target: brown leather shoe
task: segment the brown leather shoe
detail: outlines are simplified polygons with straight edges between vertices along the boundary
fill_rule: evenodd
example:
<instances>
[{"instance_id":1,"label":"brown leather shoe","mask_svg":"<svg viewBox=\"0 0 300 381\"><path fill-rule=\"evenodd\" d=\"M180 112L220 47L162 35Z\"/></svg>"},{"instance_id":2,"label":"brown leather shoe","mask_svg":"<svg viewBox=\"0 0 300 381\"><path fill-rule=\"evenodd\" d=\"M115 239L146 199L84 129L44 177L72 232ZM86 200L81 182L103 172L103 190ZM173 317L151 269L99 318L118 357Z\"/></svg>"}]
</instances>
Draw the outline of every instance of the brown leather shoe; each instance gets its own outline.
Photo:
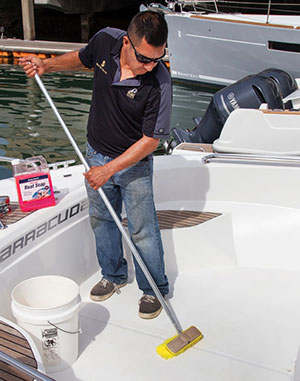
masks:
<instances>
[{"instance_id":1,"label":"brown leather shoe","mask_svg":"<svg viewBox=\"0 0 300 381\"><path fill-rule=\"evenodd\" d=\"M148 295L144 294L142 298L140 299L139 304L139 316L144 319L152 319L158 316L160 313L162 309L161 303L159 301L156 296Z\"/></svg>"},{"instance_id":2,"label":"brown leather shoe","mask_svg":"<svg viewBox=\"0 0 300 381\"><path fill-rule=\"evenodd\" d=\"M107 299L112 296L115 292L120 293L120 288L124 287L127 283L119 284L117 284L108 280L102 277L101 281L96 284L92 289L90 293L90 298L94 301L103 301Z\"/></svg>"}]
</instances>

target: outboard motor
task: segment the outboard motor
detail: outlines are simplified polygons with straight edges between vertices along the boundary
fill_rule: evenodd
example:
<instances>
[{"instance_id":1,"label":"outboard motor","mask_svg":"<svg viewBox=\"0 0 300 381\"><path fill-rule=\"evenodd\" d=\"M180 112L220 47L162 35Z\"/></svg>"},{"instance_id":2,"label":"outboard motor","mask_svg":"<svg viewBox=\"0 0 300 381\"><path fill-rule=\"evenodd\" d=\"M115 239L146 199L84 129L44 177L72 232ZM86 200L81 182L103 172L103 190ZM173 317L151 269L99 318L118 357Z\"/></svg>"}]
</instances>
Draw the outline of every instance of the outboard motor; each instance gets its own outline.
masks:
<instances>
[{"instance_id":1,"label":"outboard motor","mask_svg":"<svg viewBox=\"0 0 300 381\"><path fill-rule=\"evenodd\" d=\"M293 77L287 72L279 69L271 68L272 69L267 69L257 74L257 75L270 78L272 79L276 82L279 87L281 94L282 98L286 97L290 94L298 89L297 83L294 77ZM285 109L289 109L292 108L292 102L288 102L284 104Z\"/></svg>"},{"instance_id":2,"label":"outboard motor","mask_svg":"<svg viewBox=\"0 0 300 381\"><path fill-rule=\"evenodd\" d=\"M281 70L275 69L268 69L258 74L248 76L240 80L235 83L224 88L215 93L210 103L206 112L195 128L191 131L176 128L172 130L177 143L185 142L204 143L211 143L219 137L224 124L226 120L232 111L238 108L247 108L258 109L262 103L267 103L270 108L275 109L284 109L282 98L289 94L297 88L296 81L287 73Z\"/></svg>"}]
</instances>

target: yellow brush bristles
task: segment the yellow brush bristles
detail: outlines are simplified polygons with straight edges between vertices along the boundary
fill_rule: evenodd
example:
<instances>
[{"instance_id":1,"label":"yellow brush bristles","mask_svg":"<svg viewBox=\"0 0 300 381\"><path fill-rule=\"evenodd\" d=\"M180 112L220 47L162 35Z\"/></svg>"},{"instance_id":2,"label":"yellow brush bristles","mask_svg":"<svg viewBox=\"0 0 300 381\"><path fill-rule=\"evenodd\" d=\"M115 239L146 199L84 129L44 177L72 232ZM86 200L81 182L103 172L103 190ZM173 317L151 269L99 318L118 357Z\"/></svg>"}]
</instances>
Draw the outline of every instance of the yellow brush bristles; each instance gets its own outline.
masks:
<instances>
[{"instance_id":1,"label":"yellow brush bristles","mask_svg":"<svg viewBox=\"0 0 300 381\"><path fill-rule=\"evenodd\" d=\"M178 335L175 336L167 340L156 348L158 354L165 359L168 359L176 356L182 353L194 345L198 342L203 338L202 334L196 327L192 326ZM176 350L171 350L172 346L176 348ZM187 339L188 335L192 340ZM190 336L187 334L191 332Z\"/></svg>"}]
</instances>

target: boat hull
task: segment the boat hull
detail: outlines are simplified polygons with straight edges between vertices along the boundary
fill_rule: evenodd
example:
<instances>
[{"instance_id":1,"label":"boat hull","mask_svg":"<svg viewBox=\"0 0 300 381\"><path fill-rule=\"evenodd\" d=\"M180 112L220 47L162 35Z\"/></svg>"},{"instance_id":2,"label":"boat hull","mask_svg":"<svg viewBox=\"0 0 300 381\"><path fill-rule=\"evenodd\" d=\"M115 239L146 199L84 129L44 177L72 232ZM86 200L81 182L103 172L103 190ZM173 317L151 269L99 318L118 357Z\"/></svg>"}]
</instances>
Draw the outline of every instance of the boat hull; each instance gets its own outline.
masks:
<instances>
[{"instance_id":1,"label":"boat hull","mask_svg":"<svg viewBox=\"0 0 300 381\"><path fill-rule=\"evenodd\" d=\"M56 206L39 210L1 232L1 250L6 252L9 242L17 251L0 263L1 276L0 315L10 317L11 289L22 280L38 275L55 274L71 278L79 284L82 301L79 316L82 333L79 340L79 357L72 366L54 374L56 381L73 380L96 381L101 377L110 380L117 378L153 381L159 373L167 380L196 380L211 381L228 380L291 381L299 379L298 356L300 341L300 276L299 242L300 219L299 189L300 185L300 167L295 165L240 162L207 162L207 155L196 149L181 149L179 145L171 156L154 157L154 178L155 200L158 211L189 211L214 213L214 218L192 226L175 227L162 230L166 267L170 285L169 301L183 327L196 326L204 335L203 340L177 358L167 361L156 355L155 348L176 333L166 314L162 312L158 318L150 321L138 318L138 301L141 295L135 280L132 258L125 245L125 255L129 264L129 283L119 294L102 303L92 302L89 297L90 288L101 278L96 259L94 241L89 223L85 189L82 178L83 168L68 169L51 174L55 188L61 192ZM1 189L13 199L15 195L13 179L1 181ZM21 247L25 236L34 238L32 246Z\"/></svg>"},{"instance_id":2,"label":"boat hull","mask_svg":"<svg viewBox=\"0 0 300 381\"><path fill-rule=\"evenodd\" d=\"M203 16L175 13L177 14L165 14L169 29L168 48L172 79L183 81L194 81L222 85L228 85L250 74L256 73L270 67L285 70L295 77L300 77L300 61L299 46L300 30L299 26L276 24L276 18L270 25L262 21L255 21L232 18Z\"/></svg>"}]
</instances>

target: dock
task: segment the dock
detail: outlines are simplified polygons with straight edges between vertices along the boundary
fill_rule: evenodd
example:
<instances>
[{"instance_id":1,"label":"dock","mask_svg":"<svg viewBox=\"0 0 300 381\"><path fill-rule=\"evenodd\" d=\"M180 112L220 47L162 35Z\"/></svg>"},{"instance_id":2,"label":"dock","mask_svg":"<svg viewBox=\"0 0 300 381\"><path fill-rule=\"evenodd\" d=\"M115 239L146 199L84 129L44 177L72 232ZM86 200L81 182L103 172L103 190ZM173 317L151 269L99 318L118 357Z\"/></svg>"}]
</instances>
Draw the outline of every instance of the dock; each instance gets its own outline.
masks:
<instances>
[{"instance_id":1,"label":"dock","mask_svg":"<svg viewBox=\"0 0 300 381\"><path fill-rule=\"evenodd\" d=\"M37 54L41 58L46 58L51 57L69 52L80 49L86 45L85 43L76 43L64 42L48 41L32 40L10 39L0 39L0 57L9 59L10 58L19 58L26 55L31 54Z\"/></svg>"},{"instance_id":2,"label":"dock","mask_svg":"<svg viewBox=\"0 0 300 381\"><path fill-rule=\"evenodd\" d=\"M10 39L0 39L0 63L7 63L27 55L30 54L34 54L38 55L42 59L49 58L76 50L78 50L87 45L84 43L78 43L62 42L52 41L32 40ZM169 62L168 51L166 48L166 55L164 61L169 69Z\"/></svg>"}]
</instances>

